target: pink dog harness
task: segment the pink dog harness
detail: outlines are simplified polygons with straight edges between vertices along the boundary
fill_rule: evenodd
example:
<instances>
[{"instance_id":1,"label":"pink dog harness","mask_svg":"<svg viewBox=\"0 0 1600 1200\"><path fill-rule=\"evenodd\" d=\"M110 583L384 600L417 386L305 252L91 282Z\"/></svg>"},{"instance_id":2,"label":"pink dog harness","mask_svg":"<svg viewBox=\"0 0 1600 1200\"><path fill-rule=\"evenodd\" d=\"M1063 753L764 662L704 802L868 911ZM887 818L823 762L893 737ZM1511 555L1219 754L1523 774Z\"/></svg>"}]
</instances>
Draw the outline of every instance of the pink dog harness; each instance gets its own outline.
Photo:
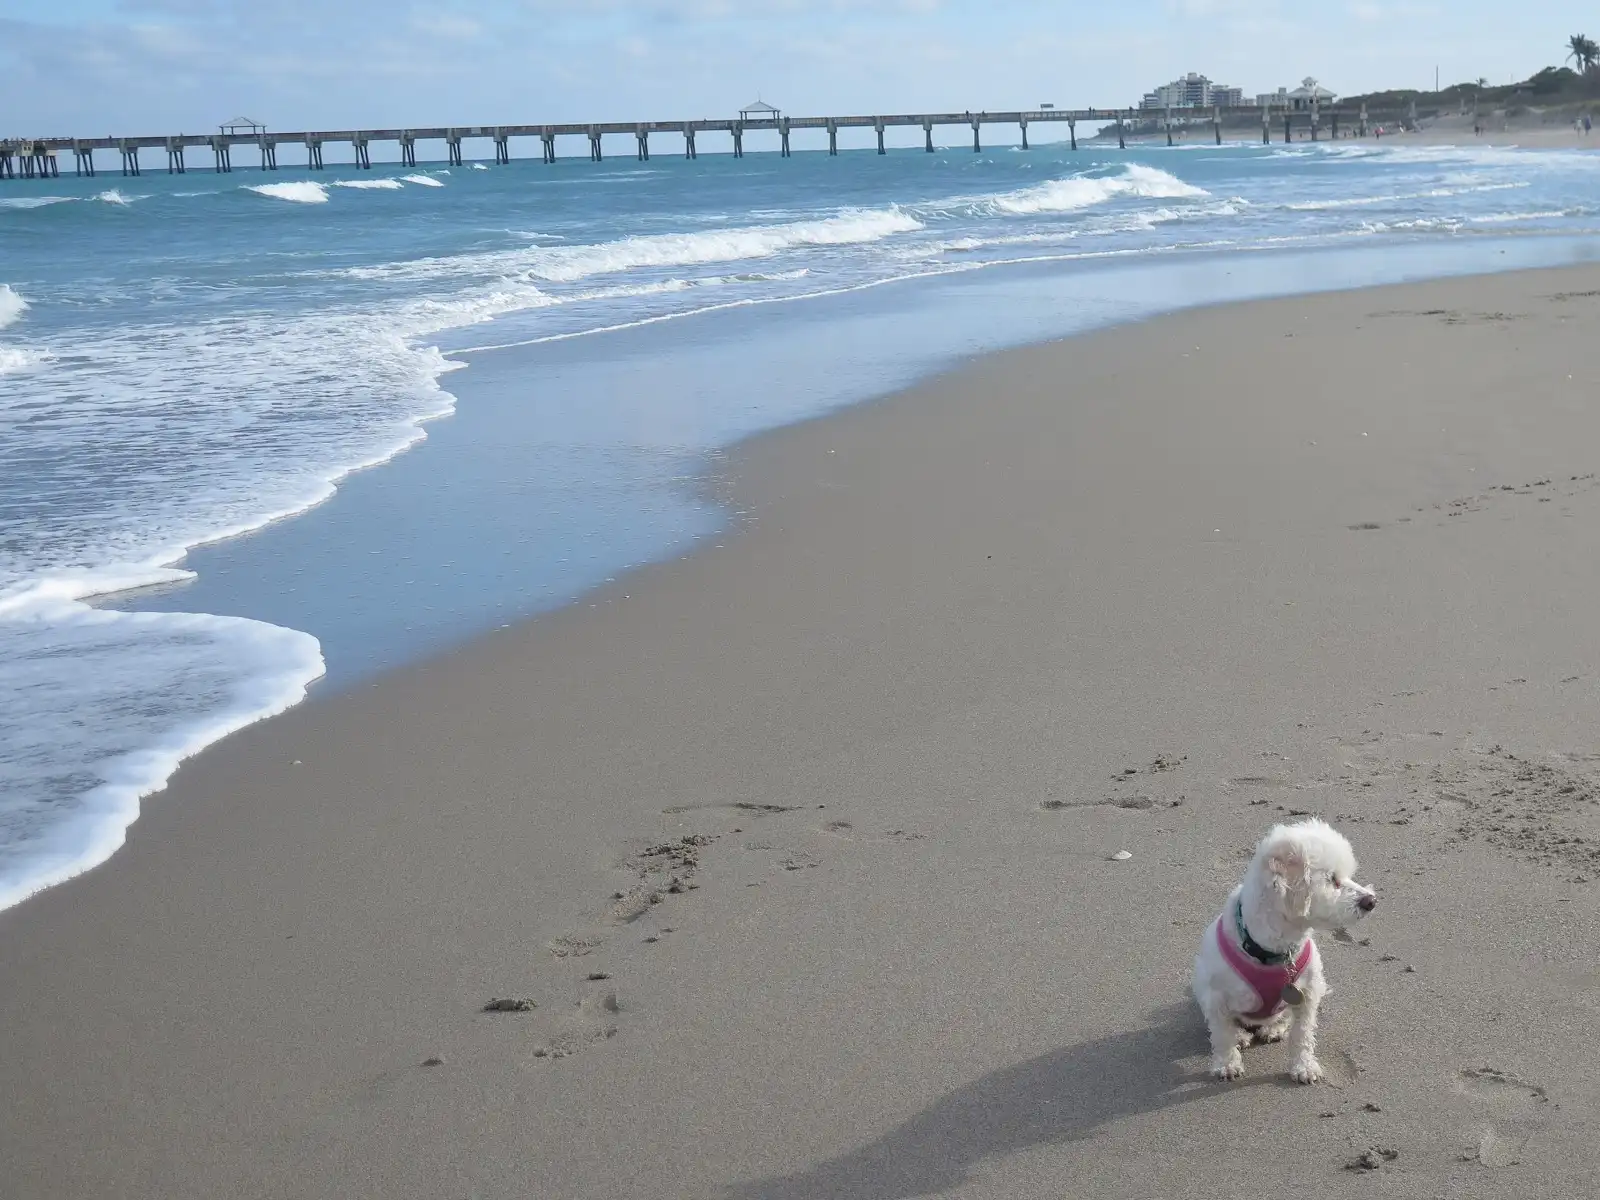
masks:
<instances>
[{"instance_id":1,"label":"pink dog harness","mask_svg":"<svg viewBox=\"0 0 1600 1200\"><path fill-rule=\"evenodd\" d=\"M1253 988L1261 1003L1256 1011L1243 1015L1243 1020L1260 1022L1277 1015L1285 1007L1284 990L1299 977L1310 961L1313 945L1308 937L1292 966L1287 963L1272 965L1262 963L1244 953L1227 934L1222 920L1220 916L1216 925L1217 942L1224 957L1236 974Z\"/></svg>"}]
</instances>

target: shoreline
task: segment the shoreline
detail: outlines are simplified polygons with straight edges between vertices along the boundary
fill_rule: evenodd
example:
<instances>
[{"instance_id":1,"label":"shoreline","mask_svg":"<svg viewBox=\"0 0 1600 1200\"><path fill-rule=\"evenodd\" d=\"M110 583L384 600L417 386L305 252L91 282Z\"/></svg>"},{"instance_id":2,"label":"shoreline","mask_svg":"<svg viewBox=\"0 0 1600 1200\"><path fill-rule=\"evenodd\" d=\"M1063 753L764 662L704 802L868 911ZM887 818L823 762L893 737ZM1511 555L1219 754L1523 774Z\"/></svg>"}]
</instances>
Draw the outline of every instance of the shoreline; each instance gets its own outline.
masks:
<instances>
[{"instance_id":1,"label":"shoreline","mask_svg":"<svg viewBox=\"0 0 1600 1200\"><path fill-rule=\"evenodd\" d=\"M349 480L328 504L254 534L190 552L186 565L200 577L168 592L112 597L71 613L83 622L130 607L147 613L195 612L246 617L286 630L309 632L324 648L328 672L318 690L365 679L387 666L419 657L534 611L567 602L580 590L633 564L669 555L714 523L711 515L676 503L664 486L688 474L694 454L738 438L756 426L774 425L887 390L974 352L1076 332L1084 325L1143 315L1156 306L1175 308L1200 298L1295 292L1309 285L1294 276L1297 266L1317 287L1510 265L1543 265L1574 254L1573 234L1588 234L1589 208L1570 194L1589 172L1569 156L1485 168L1489 173L1548 186L1550 206L1471 199L1424 200L1417 207L1429 211L1416 221L1394 215L1370 221L1367 203L1410 188L1374 187L1343 181L1332 188L1341 196L1350 191L1356 207L1342 211L1339 199L1320 209L1316 197L1325 190L1304 178L1291 191L1310 195L1310 204L1273 203L1278 172L1268 155L1194 156L1185 167L1166 165L1197 182L1192 185L1152 165L1158 156L1133 154L1118 166L1108 154L1090 154L1088 163L1057 152L1033 159L1011 154L874 162L857 172L874 193L876 226L843 230L852 238L888 228L919 227L905 248L912 258L957 269L997 258L1022 260L970 275L993 275L992 281L917 283L876 301L838 299L816 307L867 318L857 329L838 322L838 337L802 358L789 338L761 332L776 313L762 318L697 321L654 339L626 330L627 341L606 344L634 354L647 345L661 358L631 380L619 378L594 346L576 355L600 359L599 369L570 370L564 376L575 403L544 406L545 428L571 431L602 403L628 390L656 389L664 367L677 370L674 386L652 413L643 405L615 405L606 411L647 431L645 446L633 447L626 437L595 448L570 441L545 445L525 435L520 448L536 456L518 464L506 453L499 464L488 464L489 451L460 455L453 461L466 467L422 481L423 490L406 494L399 479L418 480L408 454L396 465ZM87 701L94 682L64 666L53 680L62 703L48 714L34 707L0 715L7 734L24 743L60 747L35 769L30 765L1 808L66 825L78 819L58 814L84 813L81 825L100 820L81 807L82 789L57 784L84 763L102 763L145 743L133 720L81 723L78 713L90 707L114 716L162 709L170 726L214 728L218 696L226 695L229 710L260 709L261 671L275 671L274 697L314 672L315 648L291 671L258 665L262 629L234 624L231 633L215 622L205 646L197 645L185 667L213 669L217 686L196 687L172 662L159 662L161 637L150 628L163 623L175 640L184 636L183 621L161 616L108 630L127 685L113 701ZM162 544L175 545L189 532L230 528L273 505L251 506L251 474L224 452L216 456L217 486L242 496L233 509L190 505L171 479L158 480L145 498L149 510L124 509L133 545L145 546L138 533L171 518L175 533ZM350 423L341 424L342 405L319 406L301 393L301 412L311 424L348 433L353 441L332 446L305 470L295 467L294 458L324 443L311 437L258 480L257 499L271 499L273 480L300 479L293 488L276 487L276 503L327 491L327 479L340 475L351 445L371 446L362 424L372 415L359 404L349 406ZM248 199L268 221L354 216L356 203L426 225L427 204L442 199L430 189L346 192L333 187L334 209ZM771 361L745 365L744 387L760 399L752 406L728 386L725 356L703 357L699 371L685 368L685 354L672 343L727 337L732 330L747 330L766 347ZM170 182L131 199L135 206L114 219L160 222L206 211L236 187L195 200ZM790 283L749 285L766 300L784 292L812 288L814 282L792 282L817 267L830 278L857 279L884 272L863 264L876 252L865 251L832 267L808 258L809 267L770 276ZM518 332L584 327L587 308L554 319L508 317L493 338L448 334L438 340L439 347L459 349L474 341L516 341ZM904 199L951 193L950 167L982 176L986 185L953 209L919 207L913 220L898 207ZM663 297L680 286L691 296L729 297L746 288L744 273L698 279L699 271L676 271ZM1524 236L1489 245L1486 238L1441 239L1429 248L1402 231L1410 229L1533 232L1530 218L1542 232L1558 233L1555 242ZM636 263L629 241L598 234L594 248L579 252L581 271ZM720 232L700 232L666 257L693 262L701 253L744 255L750 245L723 246ZM401 369L405 378L438 357L419 345L390 362L383 346L363 362ZM1313 250L1298 260L1278 255L1285 246L1348 238L1351 258L1329 257ZM816 232L803 222L764 228L789 248ZM313 344L329 332L322 322L304 315L284 318ZM473 575L455 571L451 559L464 531L470 533ZM533 481L557 478L562 470L584 482L604 479L582 497L583 486L542 488ZM504 479L522 478L527 488L478 486L487 466L500 466ZM110 229L82 206L67 206L94 236L106 236ZM429 498L448 492L455 528L444 529ZM392 393L383 386L380 407L417 409L404 388ZM1431 166L1345 172L1358 180L1394 173L1411 178ZM427 394L421 408L435 412L441 402L431 369L419 384ZM680 300L621 303L633 313L682 308ZM490 181L478 176L454 195L477 204ZM663 183L633 180L617 192L633 198L616 210L625 214L640 188L646 191ZM580 570L569 571L549 561L575 543ZM561 360L560 354L529 352L523 361L531 371ZM708 387L721 390L716 421L703 421ZM421 318L410 300L388 313L402 324ZM579 168L539 178L558 184L590 178ZM396 533L388 515L398 504L408 511L407 531ZM226 395L227 374L212 372L209 384L214 400ZM480 312L482 308L459 297L443 306L449 313ZM1174 200L1152 209L1155 199L1198 195L1209 187L1219 200ZM790 308L782 325L812 327L816 320ZM120 840L121 826L88 834L97 844ZM1043 165L1064 178L1035 182L1027 172ZM37 380L47 393L63 387L65 372ZM1051 270L1083 276L1077 283L1044 281ZM71 506L60 511L67 540L75 536ZM831 168L814 162L783 186ZM47 273L37 266L30 277L48 297ZM91 519L81 532L92 541L106 531ZM432 445L417 454L417 461L443 461ZM151 360L164 372L174 357L161 350ZM148 771L141 790L162 780L163 770ZM672 436L666 448L648 432L665 428ZM141 478L134 462L112 479ZM513 369L498 372L507 387L518 387ZM820 208L829 238L842 232ZM25 862L36 847L19 846L13 857ZM531 511L550 515L543 523L517 516ZM391 428L383 426L379 442L392 449ZM647 514L647 520L629 521L629 505ZM34 334L49 339L52 327L48 318ZM465 497L459 485L470 478L477 491ZM128 339L127 354L142 355L137 339ZM358 494L372 509L354 516ZM700 282L733 291L697 292ZM1354 244L1370 234L1373 245L1359 250ZM162 389L175 387L177 377L162 377ZM636 449L644 450L628 464L616 465ZM1286 175L1299 179L1303 170L1284 166ZM489 188L497 203L515 200ZM205 519L209 511L227 516L219 523ZM1302 216L1301 207L1334 216ZM64 737L46 728L55 717ZM802 187L815 200L827 191ZM1147 294L1126 284L1137 277ZM55 663L78 661L58 652ZM525 248L504 253L542 255ZM46 637L64 622L51 620ZM380 544L395 555L373 554ZM468 423L460 417L440 430ZM270 384L254 394L273 395ZM511 184L516 174L494 177ZM864 348L889 334L885 344ZM97 549L83 561L99 561ZM50 318L48 304L36 315ZM491 534L506 534L496 546ZM1273 250L1258 257L1248 250ZM416 436L411 423L403 437ZM490 531L484 513L498 526ZM776 371L778 387L767 380ZM293 385L284 394L295 401Z\"/></svg>"},{"instance_id":2,"label":"shoreline","mask_svg":"<svg viewBox=\"0 0 1600 1200\"><path fill-rule=\"evenodd\" d=\"M1474 133L1470 119L1464 124L1453 121L1440 126L1428 125L1415 130L1386 132L1382 137L1322 137L1315 143L1298 131L1291 145L1368 147L1375 149L1410 146L1465 149L1480 148L1540 150L1600 150L1600 137L1563 126L1546 125L1522 125L1484 120L1481 132ZM1187 136L1174 129L1175 148L1213 145L1213 135L1209 127L1187 131ZM1258 131L1224 127L1224 147L1263 145ZM1129 147L1165 147L1165 133L1125 136ZM1083 143L1103 149L1116 146L1115 133L1108 138L1100 135ZM1276 127L1269 146L1283 147L1281 124Z\"/></svg>"},{"instance_id":3,"label":"shoreline","mask_svg":"<svg viewBox=\"0 0 1600 1200\"><path fill-rule=\"evenodd\" d=\"M759 518L756 529L691 556L643 568L590 598L244 730L183 766L107 865L0 915L0 1022L19 1195L478 1195L812 1197L1075 1193L1200 1195L1295 1152L1333 1187L1370 1142L1398 1148L1383 1194L1514 1194L1595 1184L1595 1096L1559 1027L1500 1018L1542 1005L1590 1013L1594 970L1560 949L1592 942L1599 910L1583 841L1595 818L1560 798L1590 788L1599 636L1581 616L1600 570L1580 551L1599 516L1585 351L1600 275L1579 266L1196 309L985 357L882 399L756 436L727 453L710 484ZM1323 945L1338 996L1323 1032L1329 1088L1281 1090L1272 1049L1252 1052L1246 1085L1219 1088L1194 1075L1205 1046L1180 990L1193 944L1265 823L1303 807L1343 825L1384 900L1366 948ZM1508 836L1483 815L1501 787L1523 804ZM479 1014L487 1000L536 998L531 1014Z\"/></svg>"},{"instance_id":4,"label":"shoreline","mask_svg":"<svg viewBox=\"0 0 1600 1200\"><path fill-rule=\"evenodd\" d=\"M189 575L186 583L80 599L88 615L98 611L179 615L199 611L192 621L235 638L308 641L308 628L323 633L313 624L226 603L227 585L215 590L221 577L241 574L239 564L283 562L276 570L278 590L297 580L314 555L311 549L325 535L334 503L347 508L353 493L400 494L430 472L429 427L438 429L447 441L472 440L464 428L506 417L501 405L478 413L486 398L480 385L483 377L509 378L534 366L516 361L518 348L460 351L470 359L447 371L456 377L447 415L457 419L442 427L431 416L402 447L360 467L340 473L322 500L255 527L247 535L208 539L162 573ZM1416 246L1347 248L1328 246L1274 252L1254 261L1225 254L1185 253L1144 266L1107 264L1116 280L1125 270L1180 274L1193 266L1208 267L1210 287L1231 289L1231 294L1201 299L1173 294L1157 279L1131 289L1123 284L1125 310L1102 313L1087 325L1056 322L1009 332L999 351L1150 319L1156 315L1262 298L1313 294L1370 285L1373 274L1400 279L1419 270L1430 273L1442 269L1437 247ZM440 640L422 642L398 661L354 670L323 642L317 650L300 654L321 664L313 674L311 667L281 670L228 710L192 723L148 752L135 753L133 761L148 765L155 753L165 782L136 800L126 799L147 785L130 781L125 771L96 793L116 798L117 824L90 831L90 852L76 857L94 860L93 871L121 848L131 825L148 804L159 804L174 766L217 744L219 728L232 733L311 700L334 697L398 667L430 660L489 632L491 624L463 622L463 628ZM539 601L494 616L499 628L575 605L599 602L594 598L614 572L624 578L641 565L670 561L724 535L735 513L727 504L709 499L697 485L686 490L674 487L670 500L677 505L671 528L644 530L629 539L630 551L615 566L572 580L541 581ZM924 285L944 283L944 291L1000 289L1014 314L1030 303L1062 306L1076 291L1094 295L1099 287L1117 288L1091 269L1084 279L1051 278L1051 262L991 265L974 272L953 272L935 279L911 277L841 294L798 297L784 303L803 304L848 301L890 285L921 289ZM887 379L869 383L798 414L802 422L875 400L955 367L962 358L928 358L927 350L892 341L885 353L899 362ZM1450 263L1452 274L1500 263L1496 255L1513 248L1521 262L1573 258L1563 247L1573 239L1560 237L1517 248L1515 242L1474 247L1475 260ZM761 424L756 433L715 439L693 458L709 465L735 449L747 437L783 428L797 418L792 413ZM369 537L347 532L333 541L353 563L366 563L375 549ZM85 868L61 866L61 853L48 864L46 888L63 886L79 876ZM790 317L835 324L853 319L804 308ZM42 889L31 884L12 887L0 912ZM600 332L598 338L628 337L651 332L649 327ZM930 303L930 293L919 290L907 311L921 313ZM690 319L735 318L738 311L694 313ZM1144 291L1167 297L1159 306L1131 298ZM264 712L242 720L237 711L254 703ZM490 512L505 506L503 497L499 503L484 499L476 507ZM255 581L257 593L273 590L271 576ZM458 463L447 474L476 473L470 463ZM1321 272L1312 286L1301 272L1307 265ZM378 467L386 468L379 479L360 479ZM906 316L924 333L926 317ZM474 410L461 415L462 392ZM860 373L861 367L846 362L847 374ZM662 535L660 545L649 541L649 531ZM758 329L762 318L752 315L747 322ZM882 373L881 365L866 374L874 380ZM290 691L303 697L285 704ZM477 438L494 437L480 427ZM957 327L960 322L947 318L941 323ZM351 619L359 617L359 606L351 609ZM328 549L319 552L325 568ZM1419 267L1407 267L1414 256Z\"/></svg>"}]
</instances>

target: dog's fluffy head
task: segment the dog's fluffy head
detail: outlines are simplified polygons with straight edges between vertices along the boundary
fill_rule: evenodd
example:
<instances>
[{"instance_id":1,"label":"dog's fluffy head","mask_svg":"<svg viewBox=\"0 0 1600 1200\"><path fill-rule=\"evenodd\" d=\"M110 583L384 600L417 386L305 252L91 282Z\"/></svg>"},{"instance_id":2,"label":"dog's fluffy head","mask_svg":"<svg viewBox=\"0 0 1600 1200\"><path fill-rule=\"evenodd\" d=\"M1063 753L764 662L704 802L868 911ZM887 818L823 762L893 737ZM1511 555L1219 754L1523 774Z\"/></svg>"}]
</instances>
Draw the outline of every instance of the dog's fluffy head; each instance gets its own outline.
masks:
<instances>
[{"instance_id":1,"label":"dog's fluffy head","mask_svg":"<svg viewBox=\"0 0 1600 1200\"><path fill-rule=\"evenodd\" d=\"M1274 826L1258 844L1246 886L1252 885L1290 925L1331 930L1343 929L1366 915L1376 906L1375 892L1355 881L1356 861L1348 840L1326 823L1314 818L1288 825Z\"/></svg>"}]
</instances>

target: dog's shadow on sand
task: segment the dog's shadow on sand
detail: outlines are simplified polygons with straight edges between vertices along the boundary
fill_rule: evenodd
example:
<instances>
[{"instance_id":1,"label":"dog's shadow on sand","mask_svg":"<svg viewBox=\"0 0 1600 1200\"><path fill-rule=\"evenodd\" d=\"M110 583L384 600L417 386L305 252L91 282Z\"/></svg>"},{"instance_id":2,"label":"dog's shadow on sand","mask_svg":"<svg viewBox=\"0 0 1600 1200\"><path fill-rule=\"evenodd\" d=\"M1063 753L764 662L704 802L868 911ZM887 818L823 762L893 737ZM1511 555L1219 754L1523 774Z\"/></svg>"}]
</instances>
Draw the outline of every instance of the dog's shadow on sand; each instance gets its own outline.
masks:
<instances>
[{"instance_id":1,"label":"dog's shadow on sand","mask_svg":"<svg viewBox=\"0 0 1600 1200\"><path fill-rule=\"evenodd\" d=\"M984 1159L1042 1145L1061 1144L1089 1137L1100 1127L1121 1117L1155 1111L1247 1085L1251 1082L1223 1084L1182 1065L1207 1051L1204 1020L1191 1002L1161 1009L1146 1028L1066 1047L992 1073L960 1087L868 1145L795 1174L757 1180L729 1187L722 1200L901 1200L944 1193L968 1179L970 1167ZM1256 1085L1278 1085L1280 1080L1257 1077Z\"/></svg>"}]
</instances>

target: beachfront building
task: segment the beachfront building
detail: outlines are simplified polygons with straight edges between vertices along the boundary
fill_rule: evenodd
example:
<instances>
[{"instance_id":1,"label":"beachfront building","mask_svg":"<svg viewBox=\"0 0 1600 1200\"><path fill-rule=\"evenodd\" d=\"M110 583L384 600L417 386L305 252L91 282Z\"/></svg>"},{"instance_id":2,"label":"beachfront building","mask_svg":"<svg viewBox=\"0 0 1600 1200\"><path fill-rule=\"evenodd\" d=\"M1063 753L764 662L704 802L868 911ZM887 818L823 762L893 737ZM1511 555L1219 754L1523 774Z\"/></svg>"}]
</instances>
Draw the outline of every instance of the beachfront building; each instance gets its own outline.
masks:
<instances>
[{"instance_id":1,"label":"beachfront building","mask_svg":"<svg viewBox=\"0 0 1600 1200\"><path fill-rule=\"evenodd\" d=\"M1314 96L1320 108L1335 104L1338 98L1336 93L1320 84L1313 77L1306 77L1296 89L1279 88L1275 93L1259 93L1255 100L1258 106L1293 111L1305 111L1311 109Z\"/></svg>"},{"instance_id":2,"label":"beachfront building","mask_svg":"<svg viewBox=\"0 0 1600 1200\"><path fill-rule=\"evenodd\" d=\"M1143 97L1141 108L1145 110L1164 111L1170 109L1210 109L1214 107L1229 107L1242 105L1244 101L1242 89L1218 84L1203 75L1191 72L1179 79L1157 88Z\"/></svg>"}]
</instances>

